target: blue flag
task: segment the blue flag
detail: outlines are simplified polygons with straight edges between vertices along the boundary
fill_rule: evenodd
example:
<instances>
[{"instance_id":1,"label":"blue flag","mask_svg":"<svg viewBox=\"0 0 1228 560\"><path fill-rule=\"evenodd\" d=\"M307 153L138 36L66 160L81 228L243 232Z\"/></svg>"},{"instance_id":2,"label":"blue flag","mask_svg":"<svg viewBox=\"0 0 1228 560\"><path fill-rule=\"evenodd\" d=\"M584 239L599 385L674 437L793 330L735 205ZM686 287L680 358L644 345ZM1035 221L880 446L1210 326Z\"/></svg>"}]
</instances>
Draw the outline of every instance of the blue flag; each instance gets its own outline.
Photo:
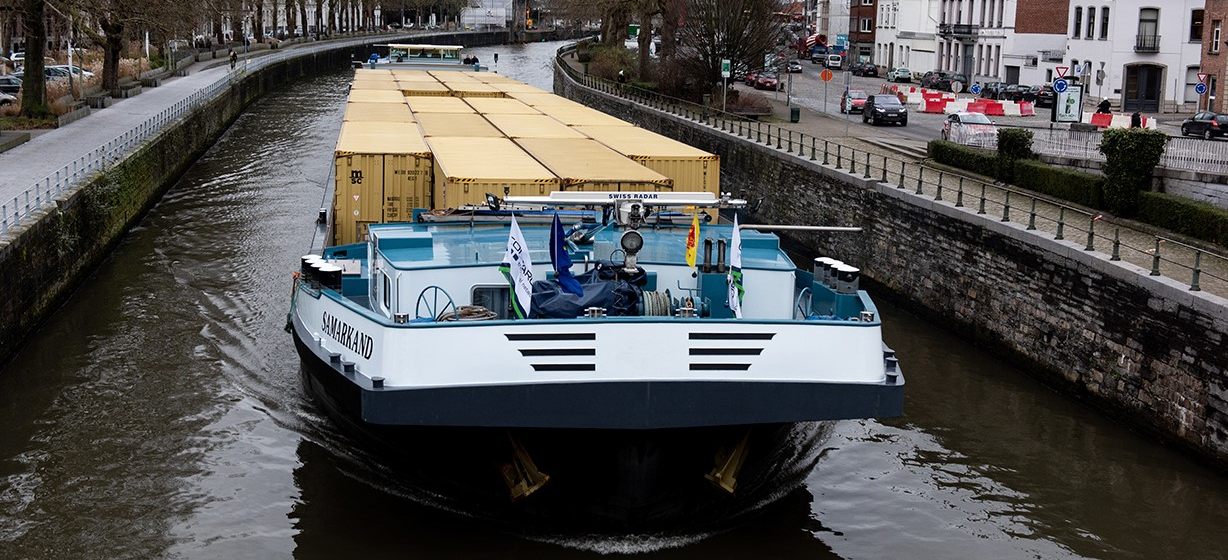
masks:
<instances>
[{"instance_id":1,"label":"blue flag","mask_svg":"<svg viewBox=\"0 0 1228 560\"><path fill-rule=\"evenodd\" d=\"M572 275L570 268L572 262L567 250L565 236L559 216L555 212L551 229L550 242L550 253L551 263L556 273L557 281L563 290L578 296L583 296L583 289L577 279Z\"/></svg>"}]
</instances>

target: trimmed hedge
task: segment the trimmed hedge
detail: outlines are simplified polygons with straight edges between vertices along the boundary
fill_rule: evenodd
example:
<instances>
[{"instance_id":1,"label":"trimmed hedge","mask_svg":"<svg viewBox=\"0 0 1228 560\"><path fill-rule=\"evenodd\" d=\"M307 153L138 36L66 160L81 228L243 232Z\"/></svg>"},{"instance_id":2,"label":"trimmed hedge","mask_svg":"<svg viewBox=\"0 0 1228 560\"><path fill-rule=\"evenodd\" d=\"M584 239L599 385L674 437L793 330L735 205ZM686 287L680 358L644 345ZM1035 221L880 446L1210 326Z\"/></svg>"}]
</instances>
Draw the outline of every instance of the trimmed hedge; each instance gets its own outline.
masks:
<instances>
[{"instance_id":1,"label":"trimmed hedge","mask_svg":"<svg viewBox=\"0 0 1228 560\"><path fill-rule=\"evenodd\" d=\"M1228 247L1228 212L1205 202L1195 201L1163 193L1145 191L1139 193L1137 217L1144 222L1167 230Z\"/></svg>"},{"instance_id":2,"label":"trimmed hedge","mask_svg":"<svg viewBox=\"0 0 1228 560\"><path fill-rule=\"evenodd\" d=\"M1107 210L1104 198L1105 177L1030 160L1014 160L1012 167L1010 158L999 158L992 152L940 140L933 140L928 143L928 155L936 162L983 175L1030 190L1099 210ZM1145 191L1138 192L1136 220L1165 230L1228 247L1228 212L1210 204L1171 195Z\"/></svg>"},{"instance_id":3,"label":"trimmed hedge","mask_svg":"<svg viewBox=\"0 0 1228 560\"><path fill-rule=\"evenodd\" d=\"M1103 209L1103 180L1101 176L1050 165L1035 160L1017 160L1013 184L1020 187L1096 209Z\"/></svg>"}]
</instances>

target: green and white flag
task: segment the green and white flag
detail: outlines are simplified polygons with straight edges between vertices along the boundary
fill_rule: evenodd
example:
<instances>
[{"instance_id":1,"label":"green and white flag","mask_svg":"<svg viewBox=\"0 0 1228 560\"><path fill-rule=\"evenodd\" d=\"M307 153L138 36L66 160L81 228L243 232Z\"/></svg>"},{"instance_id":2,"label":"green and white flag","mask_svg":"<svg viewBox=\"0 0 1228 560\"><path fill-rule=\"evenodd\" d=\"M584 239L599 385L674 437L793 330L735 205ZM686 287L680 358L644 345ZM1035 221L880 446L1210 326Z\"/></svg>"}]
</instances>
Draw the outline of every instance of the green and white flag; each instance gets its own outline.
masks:
<instances>
[{"instance_id":1,"label":"green and white flag","mask_svg":"<svg viewBox=\"0 0 1228 560\"><path fill-rule=\"evenodd\" d=\"M739 227L736 214L735 213L730 252L730 273L727 278L728 284L728 304L736 318L742 318L741 304L744 293L741 260L741 244Z\"/></svg>"},{"instance_id":2,"label":"green and white flag","mask_svg":"<svg viewBox=\"0 0 1228 560\"><path fill-rule=\"evenodd\" d=\"M532 264L527 245L514 216L512 216L511 227L506 251L501 264L500 270L508 280L511 288L512 305L516 318L525 319L530 309L533 279Z\"/></svg>"}]
</instances>

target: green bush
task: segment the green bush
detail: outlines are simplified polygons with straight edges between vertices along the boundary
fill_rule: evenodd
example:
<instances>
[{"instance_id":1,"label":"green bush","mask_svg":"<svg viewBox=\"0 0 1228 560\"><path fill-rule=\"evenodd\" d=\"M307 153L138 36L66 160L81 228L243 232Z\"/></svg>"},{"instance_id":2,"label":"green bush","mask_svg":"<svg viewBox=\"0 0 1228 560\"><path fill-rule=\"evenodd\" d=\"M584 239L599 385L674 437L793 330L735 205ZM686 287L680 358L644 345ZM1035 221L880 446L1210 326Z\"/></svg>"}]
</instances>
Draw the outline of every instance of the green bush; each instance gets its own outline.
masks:
<instances>
[{"instance_id":1,"label":"green bush","mask_svg":"<svg viewBox=\"0 0 1228 560\"><path fill-rule=\"evenodd\" d=\"M1109 211L1122 216L1133 216L1138 208L1139 193L1148 190L1153 171L1162 156L1168 136L1160 131L1138 128L1125 129L1107 129L1098 149L1107 157L1103 172L1105 176L1104 189L1104 201Z\"/></svg>"},{"instance_id":2,"label":"green bush","mask_svg":"<svg viewBox=\"0 0 1228 560\"><path fill-rule=\"evenodd\" d=\"M1146 223L1171 231L1224 246L1228 246L1228 212L1205 202L1195 201L1167 194L1145 191L1140 193L1138 204L1138 218Z\"/></svg>"},{"instance_id":3,"label":"green bush","mask_svg":"<svg viewBox=\"0 0 1228 560\"><path fill-rule=\"evenodd\" d=\"M928 143L927 149L929 157L939 163L962 169L999 180L1009 182L1009 178L1006 174L1008 170L1003 167L994 153L986 150L964 146L953 142L938 140L933 140Z\"/></svg>"},{"instance_id":4,"label":"green bush","mask_svg":"<svg viewBox=\"0 0 1228 560\"><path fill-rule=\"evenodd\" d=\"M1015 164L1015 179L1012 183L1023 188L1093 208L1103 208L1103 177L1092 174L1050 165L1038 161L1028 160L1017 160Z\"/></svg>"},{"instance_id":5,"label":"green bush","mask_svg":"<svg viewBox=\"0 0 1228 560\"><path fill-rule=\"evenodd\" d=\"M1033 133L1029 130L1014 128L1003 128L998 130L998 153L1003 156L1008 158L1023 159L1029 159L1034 157L1032 149Z\"/></svg>"},{"instance_id":6,"label":"green bush","mask_svg":"<svg viewBox=\"0 0 1228 560\"><path fill-rule=\"evenodd\" d=\"M589 68L589 73L598 77L610 80L615 79L619 71L623 70L629 81L636 77L635 70L637 66L634 54L628 49L621 47L612 47L604 45L594 45L590 50L592 59Z\"/></svg>"}]
</instances>

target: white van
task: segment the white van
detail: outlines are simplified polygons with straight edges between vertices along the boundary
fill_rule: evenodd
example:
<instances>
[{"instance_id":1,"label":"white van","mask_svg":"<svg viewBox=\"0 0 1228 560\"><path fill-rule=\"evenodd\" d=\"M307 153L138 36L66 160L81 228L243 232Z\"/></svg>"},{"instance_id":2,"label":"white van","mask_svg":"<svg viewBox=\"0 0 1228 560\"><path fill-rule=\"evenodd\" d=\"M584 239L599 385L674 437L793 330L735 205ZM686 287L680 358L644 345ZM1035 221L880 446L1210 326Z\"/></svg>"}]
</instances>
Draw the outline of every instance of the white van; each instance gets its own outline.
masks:
<instances>
[{"instance_id":1,"label":"white van","mask_svg":"<svg viewBox=\"0 0 1228 560\"><path fill-rule=\"evenodd\" d=\"M843 61L843 56L836 54L830 54L826 56L825 66L830 69L840 69L842 65Z\"/></svg>"}]
</instances>

